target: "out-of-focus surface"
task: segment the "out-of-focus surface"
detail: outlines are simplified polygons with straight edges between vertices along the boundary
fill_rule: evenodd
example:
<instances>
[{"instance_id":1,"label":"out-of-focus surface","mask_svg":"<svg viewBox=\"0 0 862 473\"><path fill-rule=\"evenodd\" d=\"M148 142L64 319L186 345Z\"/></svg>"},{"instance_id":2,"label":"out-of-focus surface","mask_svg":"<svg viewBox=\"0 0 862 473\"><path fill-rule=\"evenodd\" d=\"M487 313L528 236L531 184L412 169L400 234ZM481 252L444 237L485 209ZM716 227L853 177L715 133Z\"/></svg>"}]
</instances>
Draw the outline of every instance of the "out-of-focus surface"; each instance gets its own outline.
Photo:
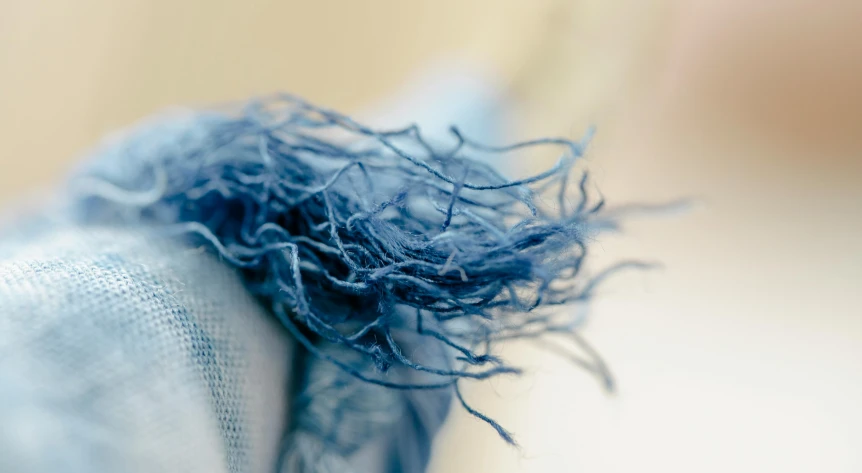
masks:
<instances>
[{"instance_id":1,"label":"out-of-focus surface","mask_svg":"<svg viewBox=\"0 0 862 473\"><path fill-rule=\"evenodd\" d=\"M639 1L523 2L518 0L228 3L220 2L6 0L0 24L0 196L3 200L57 177L102 133L167 105L222 101L279 89L290 90L332 107L357 110L388 94L425 63L451 54L496 71L518 101L520 138L550 133L578 138L590 123L600 128L589 157L598 188L612 202L653 202L691 195L698 202L688 214L631 220L624 235L602 238L595 251L599 265L630 255L663 262L663 271L624 275L603 288L586 334L608 360L620 383L617 395L605 397L594 380L556 357L518 346L506 347L510 356L527 354L528 377L473 387L468 397L516 433L523 449L510 450L484 425L457 411L438 443L435 472L813 471L854 472L862 470L862 315L855 296L862 279L862 50L862 4L850 1ZM537 169L550 160L518 163L519 173Z\"/></svg>"}]
</instances>

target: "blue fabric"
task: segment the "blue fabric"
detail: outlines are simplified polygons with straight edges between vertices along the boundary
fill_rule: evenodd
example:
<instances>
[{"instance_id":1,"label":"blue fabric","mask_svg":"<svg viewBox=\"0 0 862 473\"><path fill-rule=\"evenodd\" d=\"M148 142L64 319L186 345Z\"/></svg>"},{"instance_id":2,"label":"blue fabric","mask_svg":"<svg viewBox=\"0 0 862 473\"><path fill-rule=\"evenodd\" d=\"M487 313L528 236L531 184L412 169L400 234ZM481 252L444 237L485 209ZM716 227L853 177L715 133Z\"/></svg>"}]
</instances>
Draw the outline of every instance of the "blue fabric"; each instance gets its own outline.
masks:
<instances>
[{"instance_id":1,"label":"blue fabric","mask_svg":"<svg viewBox=\"0 0 862 473\"><path fill-rule=\"evenodd\" d=\"M571 193L570 176L583 145L557 138L493 148L452 129L447 137L425 135L415 126L383 132L289 95L251 102L239 110L188 111L154 119L98 147L49 215L63 217L31 224L0 246L0 380L15 388L0 390L0 413L11 420L0 427L0 471L196 471L313 473L363 471L421 473L429 463L432 441L454 399L514 444L511 433L466 403L460 384L520 370L493 354L499 340L571 332L581 320L567 312L544 310L587 299L603 274L588 279L580 272L591 236L612 223L601 216L602 202L587 199L585 174ZM487 163L497 157L537 146L557 146L563 154L555 168L529 178L511 181Z\"/></svg>"}]
</instances>

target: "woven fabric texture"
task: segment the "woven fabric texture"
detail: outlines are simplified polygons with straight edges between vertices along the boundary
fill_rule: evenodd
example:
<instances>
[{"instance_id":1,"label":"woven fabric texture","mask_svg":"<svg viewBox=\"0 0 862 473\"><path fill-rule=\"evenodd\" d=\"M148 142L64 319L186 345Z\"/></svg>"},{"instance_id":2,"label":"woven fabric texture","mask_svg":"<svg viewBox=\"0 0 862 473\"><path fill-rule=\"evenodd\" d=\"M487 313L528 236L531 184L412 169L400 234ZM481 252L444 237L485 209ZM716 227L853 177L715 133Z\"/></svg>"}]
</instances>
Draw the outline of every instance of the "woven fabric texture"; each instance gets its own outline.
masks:
<instances>
[{"instance_id":1,"label":"woven fabric texture","mask_svg":"<svg viewBox=\"0 0 862 473\"><path fill-rule=\"evenodd\" d=\"M292 343L282 328L253 300L233 271L210 254L161 239L135 228L82 228L61 225L39 234L3 242L0 263L0 392L0 471L25 473L66 472L171 472L210 473L273 472L288 419L288 396Z\"/></svg>"}]
</instances>

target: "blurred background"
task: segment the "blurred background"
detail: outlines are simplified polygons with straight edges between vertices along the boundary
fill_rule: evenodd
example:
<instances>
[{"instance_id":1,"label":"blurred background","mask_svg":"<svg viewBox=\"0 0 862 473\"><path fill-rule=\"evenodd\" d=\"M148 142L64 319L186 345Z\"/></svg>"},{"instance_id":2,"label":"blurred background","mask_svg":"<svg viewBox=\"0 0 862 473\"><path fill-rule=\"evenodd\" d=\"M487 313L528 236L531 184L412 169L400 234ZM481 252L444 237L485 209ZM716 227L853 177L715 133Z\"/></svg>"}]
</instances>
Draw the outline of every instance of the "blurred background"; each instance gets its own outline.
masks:
<instances>
[{"instance_id":1,"label":"blurred background","mask_svg":"<svg viewBox=\"0 0 862 473\"><path fill-rule=\"evenodd\" d=\"M505 142L553 134L578 140L592 124L599 129L587 157L597 186L611 204L692 198L696 205L682 214L631 219L622 234L603 237L596 243L596 267L631 256L663 263L663 270L622 275L603 287L591 309L586 335L600 351L618 379L618 392L607 396L593 378L554 355L515 345L506 347L507 356L521 358L529 375L470 387L470 400L515 433L522 449L508 448L490 428L457 410L436 445L434 472L862 472L862 310L858 299L862 279L862 2L855 0L459 0L281 1L1 0L0 35L0 198L4 203L60 179L102 134L168 106L223 102L279 90L294 92L326 106L377 118L392 113L409 120L415 98L439 97L456 122L479 107L487 120L497 120ZM510 164L512 174L537 171L550 165L552 157L537 156Z\"/></svg>"}]
</instances>

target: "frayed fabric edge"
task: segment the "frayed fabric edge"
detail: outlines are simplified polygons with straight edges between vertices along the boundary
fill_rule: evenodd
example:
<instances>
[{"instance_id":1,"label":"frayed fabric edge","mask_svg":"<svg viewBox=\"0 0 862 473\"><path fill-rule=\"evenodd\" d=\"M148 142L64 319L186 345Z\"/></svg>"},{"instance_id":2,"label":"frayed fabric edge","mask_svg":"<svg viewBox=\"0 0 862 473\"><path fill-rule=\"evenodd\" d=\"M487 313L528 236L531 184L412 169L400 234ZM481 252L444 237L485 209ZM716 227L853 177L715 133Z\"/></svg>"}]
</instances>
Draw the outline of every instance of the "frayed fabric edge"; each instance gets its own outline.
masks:
<instances>
[{"instance_id":1,"label":"frayed fabric edge","mask_svg":"<svg viewBox=\"0 0 862 473\"><path fill-rule=\"evenodd\" d=\"M505 441L514 444L514 438L495 421L466 404L458 383L521 372L494 354L494 345L506 339L533 339L554 333L571 336L583 320L552 309L588 300L599 282L621 268L644 265L626 262L588 278L582 269L594 233L617 226L615 219L604 217L604 201L589 202L587 173L576 166L588 140L542 139L497 147L473 142L452 127L452 143L443 146L424 138L417 126L387 131L374 130L343 115L286 94L250 102L239 111L193 112L179 119L151 123L97 151L93 162L72 183L80 219L89 223L144 223L162 233L182 235L215 251L224 262L241 270L249 290L259 297L310 354L334 364L358 380L397 390L449 390L468 412L493 426ZM514 181L472 157L526 152L545 145L561 148L564 154L550 170ZM345 361L320 348L321 343L337 344L360 354L359 360ZM583 363L612 387L606 367L597 359ZM418 383L392 373L405 370L422 373ZM399 342L405 333L423 342L405 347ZM413 358L417 349L424 353L422 361Z\"/></svg>"}]
</instances>

